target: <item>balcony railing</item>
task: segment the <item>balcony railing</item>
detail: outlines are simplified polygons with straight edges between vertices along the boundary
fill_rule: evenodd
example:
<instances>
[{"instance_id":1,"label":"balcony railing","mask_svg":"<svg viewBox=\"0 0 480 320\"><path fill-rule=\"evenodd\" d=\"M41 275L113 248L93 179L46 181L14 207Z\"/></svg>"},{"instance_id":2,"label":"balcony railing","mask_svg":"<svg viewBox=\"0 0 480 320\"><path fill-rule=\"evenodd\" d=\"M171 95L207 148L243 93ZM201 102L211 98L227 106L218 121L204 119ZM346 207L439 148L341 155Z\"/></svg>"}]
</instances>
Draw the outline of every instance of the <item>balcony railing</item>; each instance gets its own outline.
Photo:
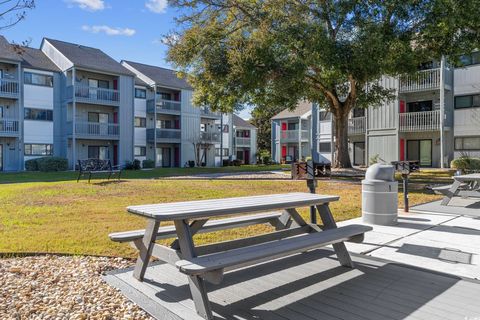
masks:
<instances>
[{"instance_id":1,"label":"balcony railing","mask_svg":"<svg viewBox=\"0 0 480 320\"><path fill-rule=\"evenodd\" d=\"M400 77L400 92L412 92L429 90L436 89L440 87L440 74L441 68L433 69L419 71L412 75L407 75Z\"/></svg>"},{"instance_id":2,"label":"balcony railing","mask_svg":"<svg viewBox=\"0 0 480 320\"><path fill-rule=\"evenodd\" d=\"M114 139L119 137L119 125L114 123L109 123L87 122L75 122L75 134L83 137L102 138L109 138ZM69 128L72 128L72 122L68 122L67 124Z\"/></svg>"},{"instance_id":3,"label":"balcony railing","mask_svg":"<svg viewBox=\"0 0 480 320\"><path fill-rule=\"evenodd\" d=\"M200 112L201 116L214 117L219 117L222 115L218 112L215 112L210 109L211 108L206 107L202 107L201 109L200 107Z\"/></svg>"},{"instance_id":4,"label":"balcony railing","mask_svg":"<svg viewBox=\"0 0 480 320\"><path fill-rule=\"evenodd\" d=\"M431 131L435 131L440 129L440 110L435 110L433 111L417 112L399 113L399 130L403 132Z\"/></svg>"},{"instance_id":5,"label":"balcony railing","mask_svg":"<svg viewBox=\"0 0 480 320\"><path fill-rule=\"evenodd\" d=\"M304 141L309 139L309 131L307 130L300 130L302 131L296 130L282 130L280 136L280 140L283 142L298 142L299 140L299 132L301 132L301 140Z\"/></svg>"},{"instance_id":6,"label":"balcony railing","mask_svg":"<svg viewBox=\"0 0 480 320\"><path fill-rule=\"evenodd\" d=\"M10 135L8 134L17 135L19 131L19 121L17 120L2 118L0 118L0 134L5 135Z\"/></svg>"},{"instance_id":7,"label":"balcony railing","mask_svg":"<svg viewBox=\"0 0 480 320\"><path fill-rule=\"evenodd\" d=\"M157 128L156 131L156 135L157 139L181 139L181 129L173 129L161 128Z\"/></svg>"},{"instance_id":8,"label":"balcony railing","mask_svg":"<svg viewBox=\"0 0 480 320\"><path fill-rule=\"evenodd\" d=\"M157 106L157 112L168 111L173 111L180 112L181 110L181 102L179 101L168 100L160 99L157 98L156 102Z\"/></svg>"},{"instance_id":9,"label":"balcony railing","mask_svg":"<svg viewBox=\"0 0 480 320\"><path fill-rule=\"evenodd\" d=\"M250 146L251 142L251 138L249 137L235 137L235 141L237 146Z\"/></svg>"},{"instance_id":10,"label":"balcony railing","mask_svg":"<svg viewBox=\"0 0 480 320\"><path fill-rule=\"evenodd\" d=\"M0 79L0 96L5 97L11 97L15 98L19 96L19 86L18 81L14 80L4 79Z\"/></svg>"},{"instance_id":11,"label":"balcony railing","mask_svg":"<svg viewBox=\"0 0 480 320\"><path fill-rule=\"evenodd\" d=\"M366 131L366 118L364 117L355 117L348 120L348 134L351 135L357 135L364 134Z\"/></svg>"},{"instance_id":12,"label":"balcony railing","mask_svg":"<svg viewBox=\"0 0 480 320\"><path fill-rule=\"evenodd\" d=\"M219 132L200 132L200 139L202 142L219 143L221 139L221 133Z\"/></svg>"},{"instance_id":13,"label":"balcony railing","mask_svg":"<svg viewBox=\"0 0 480 320\"><path fill-rule=\"evenodd\" d=\"M118 105L120 96L118 90L108 89L78 85L73 86L69 86L67 89L68 94L68 98L72 98L72 92L74 92L76 100L79 102L101 104L114 105Z\"/></svg>"}]
</instances>

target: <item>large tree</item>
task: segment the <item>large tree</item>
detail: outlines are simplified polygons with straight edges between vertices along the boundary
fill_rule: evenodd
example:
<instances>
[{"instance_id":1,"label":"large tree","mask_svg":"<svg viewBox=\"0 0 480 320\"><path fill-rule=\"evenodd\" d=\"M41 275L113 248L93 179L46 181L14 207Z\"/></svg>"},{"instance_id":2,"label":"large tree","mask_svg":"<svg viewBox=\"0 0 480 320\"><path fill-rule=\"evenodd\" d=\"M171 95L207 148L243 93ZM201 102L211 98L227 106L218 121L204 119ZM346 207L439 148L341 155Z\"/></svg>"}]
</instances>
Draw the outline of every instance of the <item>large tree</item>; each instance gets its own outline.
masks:
<instances>
[{"instance_id":1,"label":"large tree","mask_svg":"<svg viewBox=\"0 0 480 320\"><path fill-rule=\"evenodd\" d=\"M251 104L268 108L294 108L299 100L304 99L318 104L333 114L335 129L335 167L350 167L347 131L348 115L353 108L364 108L377 105L393 97L393 91L380 85L378 80L383 76L394 76L415 72L418 64L427 59L440 59L442 54L456 55L478 39L478 16L479 0L254 0L171 0L171 5L182 8L185 14L178 18L179 27L169 39L169 59L184 72L195 89L194 102L199 105L207 104L226 113L241 104Z\"/></svg>"},{"instance_id":2,"label":"large tree","mask_svg":"<svg viewBox=\"0 0 480 320\"><path fill-rule=\"evenodd\" d=\"M35 0L0 0L0 30L5 29L12 27L24 19L25 19L28 10L35 8Z\"/></svg>"}]
</instances>

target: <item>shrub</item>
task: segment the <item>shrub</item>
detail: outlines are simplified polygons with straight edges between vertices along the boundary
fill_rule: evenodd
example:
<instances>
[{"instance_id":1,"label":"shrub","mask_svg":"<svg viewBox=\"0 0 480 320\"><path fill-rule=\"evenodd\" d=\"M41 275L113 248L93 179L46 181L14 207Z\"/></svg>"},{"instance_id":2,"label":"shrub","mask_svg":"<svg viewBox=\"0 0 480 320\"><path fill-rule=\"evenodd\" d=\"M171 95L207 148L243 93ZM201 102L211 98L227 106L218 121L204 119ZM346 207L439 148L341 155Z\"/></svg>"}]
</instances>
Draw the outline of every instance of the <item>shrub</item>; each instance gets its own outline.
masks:
<instances>
[{"instance_id":1,"label":"shrub","mask_svg":"<svg viewBox=\"0 0 480 320\"><path fill-rule=\"evenodd\" d=\"M235 159L237 160L233 160L233 165L236 166L241 166L243 164L243 160Z\"/></svg>"},{"instance_id":2,"label":"shrub","mask_svg":"<svg viewBox=\"0 0 480 320\"><path fill-rule=\"evenodd\" d=\"M380 159L380 155L378 154L376 154L372 156L369 160L369 164L372 165L378 163L379 163Z\"/></svg>"},{"instance_id":3,"label":"shrub","mask_svg":"<svg viewBox=\"0 0 480 320\"><path fill-rule=\"evenodd\" d=\"M451 168L455 169L466 170L480 170L480 158L474 158L467 155L463 155L458 158L451 161Z\"/></svg>"},{"instance_id":4,"label":"shrub","mask_svg":"<svg viewBox=\"0 0 480 320\"><path fill-rule=\"evenodd\" d=\"M132 162L133 161L126 161L125 165L125 169L128 170L139 170L141 168L140 164L141 164L140 160L136 159Z\"/></svg>"},{"instance_id":5,"label":"shrub","mask_svg":"<svg viewBox=\"0 0 480 320\"><path fill-rule=\"evenodd\" d=\"M66 158L58 157L42 157L44 158L39 158L35 159L37 164L38 170L44 172L62 171L66 171L68 168L68 161Z\"/></svg>"},{"instance_id":6,"label":"shrub","mask_svg":"<svg viewBox=\"0 0 480 320\"><path fill-rule=\"evenodd\" d=\"M37 159L31 159L26 161L25 162L25 169L28 171L38 171L38 168Z\"/></svg>"},{"instance_id":7,"label":"shrub","mask_svg":"<svg viewBox=\"0 0 480 320\"><path fill-rule=\"evenodd\" d=\"M266 150L263 150L259 152L259 157L262 164L267 165L271 164L272 161L271 158L270 152Z\"/></svg>"},{"instance_id":8,"label":"shrub","mask_svg":"<svg viewBox=\"0 0 480 320\"><path fill-rule=\"evenodd\" d=\"M142 161L142 167L145 168L154 168L155 166L155 161L153 160L149 160L147 159Z\"/></svg>"}]
</instances>

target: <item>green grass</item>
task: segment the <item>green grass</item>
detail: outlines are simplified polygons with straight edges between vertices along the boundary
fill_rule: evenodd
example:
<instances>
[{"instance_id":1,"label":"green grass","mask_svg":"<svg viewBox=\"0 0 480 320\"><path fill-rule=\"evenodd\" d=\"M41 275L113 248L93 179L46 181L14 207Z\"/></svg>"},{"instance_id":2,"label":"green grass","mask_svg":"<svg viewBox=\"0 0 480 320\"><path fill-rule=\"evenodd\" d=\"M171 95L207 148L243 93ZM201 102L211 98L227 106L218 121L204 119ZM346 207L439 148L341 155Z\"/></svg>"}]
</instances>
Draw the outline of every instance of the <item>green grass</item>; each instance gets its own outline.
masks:
<instances>
[{"instance_id":1,"label":"green grass","mask_svg":"<svg viewBox=\"0 0 480 320\"><path fill-rule=\"evenodd\" d=\"M150 170L126 170L122 172L122 179L152 179L173 176L186 176L195 174L237 172L252 172L278 170L291 167L287 165L243 165L236 167L198 168L157 168ZM40 182L46 182L63 181L76 180L78 173L72 171L64 172L25 172L5 173L0 173L0 183Z\"/></svg>"},{"instance_id":2,"label":"green grass","mask_svg":"<svg viewBox=\"0 0 480 320\"><path fill-rule=\"evenodd\" d=\"M0 184L0 253L14 253L41 252L79 254L89 254L133 257L135 253L127 244L119 244L111 242L108 237L108 233L143 228L146 220L127 213L124 208L128 205L253 195L300 191L307 191L305 181L275 181L163 180L131 179L118 182L95 181L90 184L83 182L77 183L71 180L48 182L28 182L5 184ZM340 201L332 203L331 208L337 221L353 218L361 215L361 185L353 183L323 180L318 183L318 193L341 196ZM223 240L252 235L268 230L264 225L240 229L199 235L195 240L199 243ZM439 197L418 191L410 192L411 205L432 200ZM26 174L21 181L32 179L31 174ZM309 212L304 209L300 211L306 218Z\"/></svg>"}]
</instances>

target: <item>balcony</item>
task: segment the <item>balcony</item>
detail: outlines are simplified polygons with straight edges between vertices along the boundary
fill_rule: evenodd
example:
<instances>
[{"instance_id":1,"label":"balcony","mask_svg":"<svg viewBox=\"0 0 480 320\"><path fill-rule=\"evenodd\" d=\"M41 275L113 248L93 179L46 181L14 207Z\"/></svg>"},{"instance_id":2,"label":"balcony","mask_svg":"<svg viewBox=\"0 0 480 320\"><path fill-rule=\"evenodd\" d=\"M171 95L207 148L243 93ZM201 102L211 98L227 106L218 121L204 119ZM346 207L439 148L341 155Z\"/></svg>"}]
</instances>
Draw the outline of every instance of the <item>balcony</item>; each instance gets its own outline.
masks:
<instances>
[{"instance_id":1,"label":"balcony","mask_svg":"<svg viewBox=\"0 0 480 320\"><path fill-rule=\"evenodd\" d=\"M119 138L119 125L114 123L109 123L87 122L75 122L75 134L77 138L96 139L106 139L110 140ZM72 122L67 122L68 134L72 135L72 129L73 125Z\"/></svg>"},{"instance_id":2,"label":"balcony","mask_svg":"<svg viewBox=\"0 0 480 320\"><path fill-rule=\"evenodd\" d=\"M98 104L114 106L119 106L119 90L108 89L78 85L73 86L67 86L67 99L73 99L73 93L74 91L76 101L81 103Z\"/></svg>"},{"instance_id":3,"label":"balcony","mask_svg":"<svg viewBox=\"0 0 480 320\"><path fill-rule=\"evenodd\" d=\"M220 143L221 137L221 133L219 132L200 132L200 139L202 143Z\"/></svg>"},{"instance_id":4,"label":"balcony","mask_svg":"<svg viewBox=\"0 0 480 320\"><path fill-rule=\"evenodd\" d=\"M353 117L355 118L348 119L348 134L351 135L358 135L365 134L366 130L366 118L364 117Z\"/></svg>"},{"instance_id":5,"label":"balcony","mask_svg":"<svg viewBox=\"0 0 480 320\"><path fill-rule=\"evenodd\" d=\"M249 137L235 137L235 142L237 147L250 147L251 143L251 138Z\"/></svg>"},{"instance_id":6,"label":"balcony","mask_svg":"<svg viewBox=\"0 0 480 320\"><path fill-rule=\"evenodd\" d=\"M0 136L6 137L7 136L14 136L14 137L18 136L19 132L19 121L17 120L10 119L0 118Z\"/></svg>"},{"instance_id":7,"label":"balcony","mask_svg":"<svg viewBox=\"0 0 480 320\"><path fill-rule=\"evenodd\" d=\"M156 103L156 107L154 107L154 100L152 99L147 101L147 112L150 113L154 113L155 110L157 114L158 113L175 114L180 114L181 110L181 102L179 101L160 99L157 97Z\"/></svg>"},{"instance_id":8,"label":"balcony","mask_svg":"<svg viewBox=\"0 0 480 320\"><path fill-rule=\"evenodd\" d=\"M154 128L150 129L147 129L147 139L149 142L153 142L155 138L154 135L154 130L156 130L156 138L157 142L176 142L176 143L180 142L181 136L181 129L174 129L160 128L152 129Z\"/></svg>"},{"instance_id":9,"label":"balcony","mask_svg":"<svg viewBox=\"0 0 480 320\"><path fill-rule=\"evenodd\" d=\"M301 134L301 140L304 141L308 141L309 139L309 131L307 130L300 130L302 131L296 130L284 130L280 132L280 141L283 142L299 142L300 132Z\"/></svg>"},{"instance_id":10,"label":"balcony","mask_svg":"<svg viewBox=\"0 0 480 320\"><path fill-rule=\"evenodd\" d=\"M220 118L221 114L222 113L212 111L210 108L206 107L202 107L201 109L200 107L200 113L201 117L216 118Z\"/></svg>"},{"instance_id":11,"label":"balcony","mask_svg":"<svg viewBox=\"0 0 480 320\"><path fill-rule=\"evenodd\" d=\"M410 92L414 92L431 90L440 89L440 77L441 69L437 68L433 69L419 71L412 75L407 75L400 77L400 86L399 91L403 93Z\"/></svg>"},{"instance_id":12,"label":"balcony","mask_svg":"<svg viewBox=\"0 0 480 320\"><path fill-rule=\"evenodd\" d=\"M9 98L18 98L19 96L19 86L18 81L14 80L4 79L0 79L0 97Z\"/></svg>"},{"instance_id":13,"label":"balcony","mask_svg":"<svg viewBox=\"0 0 480 320\"><path fill-rule=\"evenodd\" d=\"M435 131L440 130L440 110L435 110L433 111L417 112L399 113L399 130L402 132L408 132Z\"/></svg>"}]
</instances>

